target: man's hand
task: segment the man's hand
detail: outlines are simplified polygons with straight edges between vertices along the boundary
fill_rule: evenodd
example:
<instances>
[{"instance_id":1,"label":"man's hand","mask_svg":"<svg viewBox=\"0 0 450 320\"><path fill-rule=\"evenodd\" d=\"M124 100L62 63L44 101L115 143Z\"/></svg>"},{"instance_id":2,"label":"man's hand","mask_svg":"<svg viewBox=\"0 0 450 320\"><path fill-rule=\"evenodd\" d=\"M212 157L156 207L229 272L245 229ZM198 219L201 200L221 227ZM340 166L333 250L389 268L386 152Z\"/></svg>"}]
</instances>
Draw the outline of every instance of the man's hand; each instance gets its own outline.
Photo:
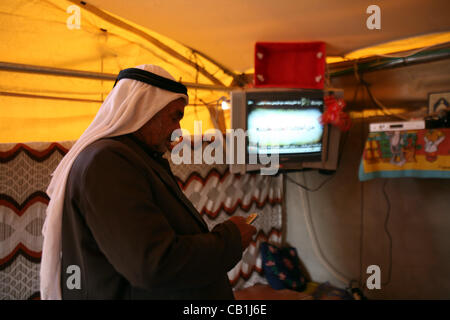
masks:
<instances>
[{"instance_id":1,"label":"man's hand","mask_svg":"<svg viewBox=\"0 0 450 320\"><path fill-rule=\"evenodd\" d=\"M257 231L255 227L251 225L246 223L246 219L244 217L238 216L232 216L229 220L235 224L238 228L241 235L242 247L244 251L249 245L252 239L252 237L256 232Z\"/></svg>"}]
</instances>

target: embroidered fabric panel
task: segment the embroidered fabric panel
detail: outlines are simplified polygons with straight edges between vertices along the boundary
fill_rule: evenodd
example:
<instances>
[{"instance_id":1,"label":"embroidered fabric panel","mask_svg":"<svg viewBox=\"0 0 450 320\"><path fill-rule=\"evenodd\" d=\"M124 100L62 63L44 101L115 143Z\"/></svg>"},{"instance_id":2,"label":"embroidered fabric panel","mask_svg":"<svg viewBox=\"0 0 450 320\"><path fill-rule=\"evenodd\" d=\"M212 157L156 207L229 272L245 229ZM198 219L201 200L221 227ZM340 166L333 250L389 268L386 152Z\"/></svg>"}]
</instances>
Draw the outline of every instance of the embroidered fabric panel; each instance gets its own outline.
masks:
<instances>
[{"instance_id":1,"label":"embroidered fabric panel","mask_svg":"<svg viewBox=\"0 0 450 320\"><path fill-rule=\"evenodd\" d=\"M228 171L228 165L175 165L171 164L172 170L184 192L204 218L210 229L216 224L224 221L233 215L246 216L253 211L260 214L253 224L259 230L250 245L244 252L242 260L227 274L234 289L246 288L257 283L268 283L263 274L262 261L260 251L260 243L267 241L274 244L282 244L282 209L283 185L282 176L267 176L249 173L244 175L232 174Z\"/></svg>"},{"instance_id":2,"label":"embroidered fabric panel","mask_svg":"<svg viewBox=\"0 0 450 320\"><path fill-rule=\"evenodd\" d=\"M50 181L50 175L56 167L73 142L64 142L59 144L53 143L5 144L0 144L0 299L34 299L39 298L39 273L42 250L43 237L41 232L49 199L45 191Z\"/></svg>"},{"instance_id":3,"label":"embroidered fabric panel","mask_svg":"<svg viewBox=\"0 0 450 320\"><path fill-rule=\"evenodd\" d=\"M0 299L39 299L39 272L43 239L41 232L49 199L45 191L50 181L51 174L75 141L66 141L57 143L48 143L34 142L23 144L0 144ZM182 190L202 215L210 228L234 215L246 216L251 212L258 212L261 216L253 223L259 231L243 255L243 259L229 272L230 281L235 289L247 287L257 283L267 283L262 273L261 256L259 252L259 243L267 241L280 245L282 230L282 176L263 176L255 174L235 175L228 172L228 165L185 165L187 164L176 165L170 164Z\"/></svg>"}]
</instances>

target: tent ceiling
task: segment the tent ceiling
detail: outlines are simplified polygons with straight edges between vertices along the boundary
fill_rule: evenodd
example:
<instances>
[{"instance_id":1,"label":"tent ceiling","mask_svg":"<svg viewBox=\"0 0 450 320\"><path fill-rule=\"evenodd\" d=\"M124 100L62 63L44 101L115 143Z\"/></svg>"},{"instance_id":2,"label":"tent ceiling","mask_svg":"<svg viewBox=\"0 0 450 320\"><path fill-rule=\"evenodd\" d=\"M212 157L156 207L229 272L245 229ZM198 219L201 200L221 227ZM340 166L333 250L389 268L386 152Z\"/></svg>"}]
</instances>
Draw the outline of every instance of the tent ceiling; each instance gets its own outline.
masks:
<instances>
[{"instance_id":1,"label":"tent ceiling","mask_svg":"<svg viewBox=\"0 0 450 320\"><path fill-rule=\"evenodd\" d=\"M159 0L88 0L89 3L148 28L204 53L226 66L237 71L245 71L253 66L253 49L255 41L309 41L318 40L327 42L328 55L342 55L358 49L390 41L428 33L450 31L450 20L448 16L450 9L450 1L446 0L425 1L421 0L370 1L356 0L323 0L319 1L303 0L282 0L278 1L268 0L198 0L194 1L178 0L163 1ZM366 26L367 13L365 8L376 3L381 8L381 30L368 30Z\"/></svg>"},{"instance_id":2,"label":"tent ceiling","mask_svg":"<svg viewBox=\"0 0 450 320\"><path fill-rule=\"evenodd\" d=\"M365 27L367 6L373 2L338 1L272 0L198 0L190 4L186 1L136 0L90 0L86 2L77 0L9 0L0 2L0 142L54 141L78 138L91 122L102 102L112 88L114 77L121 69L147 63L158 64L189 86L190 103L180 126L194 133L194 120L203 120L202 129L229 127L230 111L220 109L220 102L228 97L225 87L243 80L221 66L237 71L246 71L253 66L253 51L255 41L299 41L322 40L328 42L328 55L344 54L355 49L401 38L439 32L439 37L431 36L420 42L415 38L408 41L415 49L449 41L448 0L421 1L415 0L377 1L381 8L381 30L370 31ZM74 3L81 7L81 28L69 28L68 23L72 15L66 10ZM389 44L383 53L405 50L405 46ZM196 51L200 51L216 61L211 61ZM87 74L96 76L86 78Z\"/></svg>"}]
</instances>

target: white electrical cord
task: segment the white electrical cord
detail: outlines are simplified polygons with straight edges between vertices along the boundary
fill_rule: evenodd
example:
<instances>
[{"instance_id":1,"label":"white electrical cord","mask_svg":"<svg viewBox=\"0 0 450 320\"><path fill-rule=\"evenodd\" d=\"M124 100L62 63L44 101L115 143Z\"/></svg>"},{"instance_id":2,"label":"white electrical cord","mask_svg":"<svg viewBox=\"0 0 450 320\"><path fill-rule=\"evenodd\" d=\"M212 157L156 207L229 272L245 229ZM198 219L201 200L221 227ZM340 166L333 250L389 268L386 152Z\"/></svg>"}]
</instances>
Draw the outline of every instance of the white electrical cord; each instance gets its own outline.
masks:
<instances>
[{"instance_id":1,"label":"white electrical cord","mask_svg":"<svg viewBox=\"0 0 450 320\"><path fill-rule=\"evenodd\" d=\"M308 232L313 248L315 254L325 268L337 279L341 281L344 285L348 285L351 280L346 277L339 272L332 266L329 263L324 256L319 246L315 232L313 227L310 212L309 198L305 195L307 191L299 187L300 197L303 207L303 211Z\"/></svg>"}]
</instances>

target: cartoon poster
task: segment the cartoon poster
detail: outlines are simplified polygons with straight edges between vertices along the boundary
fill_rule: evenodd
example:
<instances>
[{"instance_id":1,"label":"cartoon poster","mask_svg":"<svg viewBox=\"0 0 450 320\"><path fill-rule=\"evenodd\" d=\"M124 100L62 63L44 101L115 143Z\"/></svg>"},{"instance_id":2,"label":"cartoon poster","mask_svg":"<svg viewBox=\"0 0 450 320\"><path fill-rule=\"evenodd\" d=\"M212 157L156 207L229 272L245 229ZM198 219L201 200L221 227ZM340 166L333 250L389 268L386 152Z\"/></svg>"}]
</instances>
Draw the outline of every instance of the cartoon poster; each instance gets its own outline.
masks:
<instances>
[{"instance_id":1,"label":"cartoon poster","mask_svg":"<svg viewBox=\"0 0 450 320\"><path fill-rule=\"evenodd\" d=\"M359 171L359 179L363 181L379 177L389 178L402 177L443 178L450 178L450 128L443 128L441 129L430 129L403 131L379 132L371 132L366 142Z\"/></svg>"}]
</instances>

